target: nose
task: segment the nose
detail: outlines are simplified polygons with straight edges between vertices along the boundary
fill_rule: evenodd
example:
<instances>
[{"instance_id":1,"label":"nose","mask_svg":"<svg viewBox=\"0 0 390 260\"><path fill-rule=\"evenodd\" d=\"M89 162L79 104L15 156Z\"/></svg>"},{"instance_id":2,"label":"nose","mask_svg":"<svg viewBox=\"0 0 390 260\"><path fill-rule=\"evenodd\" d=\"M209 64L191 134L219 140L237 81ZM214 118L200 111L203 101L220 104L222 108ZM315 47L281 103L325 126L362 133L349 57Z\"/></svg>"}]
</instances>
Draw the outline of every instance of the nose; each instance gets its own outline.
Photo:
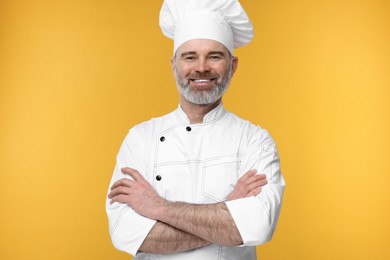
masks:
<instances>
[{"instance_id":1,"label":"nose","mask_svg":"<svg viewBox=\"0 0 390 260\"><path fill-rule=\"evenodd\" d=\"M196 69L196 71L201 73L210 71L210 67L206 59L199 59L197 63L196 64L195 71Z\"/></svg>"}]
</instances>

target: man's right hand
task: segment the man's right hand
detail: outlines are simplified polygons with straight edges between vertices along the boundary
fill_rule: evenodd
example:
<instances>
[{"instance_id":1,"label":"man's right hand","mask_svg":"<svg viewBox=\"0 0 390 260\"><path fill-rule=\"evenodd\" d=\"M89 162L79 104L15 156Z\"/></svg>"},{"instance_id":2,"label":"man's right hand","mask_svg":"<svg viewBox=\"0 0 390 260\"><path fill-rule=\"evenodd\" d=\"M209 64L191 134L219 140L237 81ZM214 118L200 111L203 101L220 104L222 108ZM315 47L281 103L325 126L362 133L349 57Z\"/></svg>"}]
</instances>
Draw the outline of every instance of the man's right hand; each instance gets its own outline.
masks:
<instances>
[{"instance_id":1,"label":"man's right hand","mask_svg":"<svg viewBox=\"0 0 390 260\"><path fill-rule=\"evenodd\" d=\"M227 199L227 201L254 196L255 196L261 192L263 186L267 184L266 175L264 174L255 174L258 172L255 170L250 170L241 177L239 179L234 189L229 195Z\"/></svg>"}]
</instances>

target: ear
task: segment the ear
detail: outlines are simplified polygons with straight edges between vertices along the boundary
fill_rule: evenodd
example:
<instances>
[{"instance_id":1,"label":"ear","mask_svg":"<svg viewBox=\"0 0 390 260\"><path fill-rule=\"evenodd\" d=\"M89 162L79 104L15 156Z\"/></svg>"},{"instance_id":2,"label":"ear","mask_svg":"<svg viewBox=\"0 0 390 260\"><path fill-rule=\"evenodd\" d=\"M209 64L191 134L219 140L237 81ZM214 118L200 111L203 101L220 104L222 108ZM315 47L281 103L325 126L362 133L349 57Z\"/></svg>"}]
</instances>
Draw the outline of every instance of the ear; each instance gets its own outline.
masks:
<instances>
[{"instance_id":1,"label":"ear","mask_svg":"<svg viewBox=\"0 0 390 260\"><path fill-rule=\"evenodd\" d=\"M238 57L233 56L232 59L233 59L232 62L232 76L236 70L238 66Z\"/></svg>"},{"instance_id":2,"label":"ear","mask_svg":"<svg viewBox=\"0 0 390 260\"><path fill-rule=\"evenodd\" d=\"M172 70L173 72L175 65L175 57L171 57L170 60L170 62Z\"/></svg>"}]
</instances>

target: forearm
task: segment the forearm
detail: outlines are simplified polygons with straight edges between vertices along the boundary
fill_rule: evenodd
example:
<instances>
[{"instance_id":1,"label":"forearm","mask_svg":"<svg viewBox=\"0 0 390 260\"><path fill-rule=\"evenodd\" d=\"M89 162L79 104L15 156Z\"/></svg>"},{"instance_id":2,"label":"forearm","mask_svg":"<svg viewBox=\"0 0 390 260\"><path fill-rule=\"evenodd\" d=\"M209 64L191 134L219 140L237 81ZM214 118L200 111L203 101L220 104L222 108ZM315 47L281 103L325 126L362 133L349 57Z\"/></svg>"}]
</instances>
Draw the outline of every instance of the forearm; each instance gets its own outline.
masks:
<instances>
[{"instance_id":1,"label":"forearm","mask_svg":"<svg viewBox=\"0 0 390 260\"><path fill-rule=\"evenodd\" d=\"M171 202L159 196L153 188L136 170L124 167L123 171L130 175L134 180L124 179L119 180L112 185L108 198L111 199L110 203L118 202L127 204L136 212L144 217L162 222L214 244L218 244L228 246L237 246L243 244L242 238L229 210L224 202L213 204L192 204L181 202ZM148 249L146 242L144 250ZM246 195L238 195L238 198L242 196ZM162 232L156 232L158 235ZM159 239L153 239L159 242ZM199 246L196 243L195 247Z\"/></svg>"},{"instance_id":2,"label":"forearm","mask_svg":"<svg viewBox=\"0 0 390 260\"><path fill-rule=\"evenodd\" d=\"M168 254L186 251L189 250L205 246L211 244L208 241L173 227L161 222L156 222L141 246L139 250L146 253L163 254Z\"/></svg>"},{"instance_id":3,"label":"forearm","mask_svg":"<svg viewBox=\"0 0 390 260\"><path fill-rule=\"evenodd\" d=\"M220 203L205 205L190 204L181 202L165 202L162 210L158 216L158 220L191 234L213 243L228 246L237 246L243 243L241 236L225 203Z\"/></svg>"}]
</instances>

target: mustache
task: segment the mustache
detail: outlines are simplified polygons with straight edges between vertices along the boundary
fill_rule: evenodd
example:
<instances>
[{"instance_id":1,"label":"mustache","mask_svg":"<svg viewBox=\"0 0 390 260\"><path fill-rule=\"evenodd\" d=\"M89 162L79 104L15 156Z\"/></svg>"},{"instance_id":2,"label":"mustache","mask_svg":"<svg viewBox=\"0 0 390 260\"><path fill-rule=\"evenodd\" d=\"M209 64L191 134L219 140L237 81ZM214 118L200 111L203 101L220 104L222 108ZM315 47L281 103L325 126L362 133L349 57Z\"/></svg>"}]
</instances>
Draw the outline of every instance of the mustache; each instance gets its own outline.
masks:
<instances>
[{"instance_id":1,"label":"mustache","mask_svg":"<svg viewBox=\"0 0 390 260\"><path fill-rule=\"evenodd\" d=\"M195 80L202 79L215 79L219 78L219 75L214 73L193 73L189 75L188 74L187 79Z\"/></svg>"}]
</instances>

